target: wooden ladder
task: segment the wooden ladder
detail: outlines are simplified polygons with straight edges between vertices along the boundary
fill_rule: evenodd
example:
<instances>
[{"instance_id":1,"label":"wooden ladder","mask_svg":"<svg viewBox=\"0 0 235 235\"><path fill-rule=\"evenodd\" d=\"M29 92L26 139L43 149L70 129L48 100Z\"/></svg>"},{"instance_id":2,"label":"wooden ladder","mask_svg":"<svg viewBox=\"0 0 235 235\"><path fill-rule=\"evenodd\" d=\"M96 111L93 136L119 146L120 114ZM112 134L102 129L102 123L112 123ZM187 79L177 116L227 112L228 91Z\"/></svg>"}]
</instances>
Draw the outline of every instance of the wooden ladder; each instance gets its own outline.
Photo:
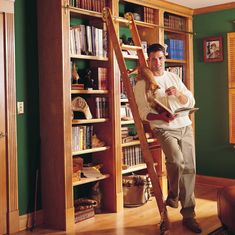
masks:
<instances>
[{"instance_id":1,"label":"wooden ladder","mask_svg":"<svg viewBox=\"0 0 235 235\"><path fill-rule=\"evenodd\" d=\"M127 94L128 99L134 120L137 131L144 160L147 166L147 168L151 181L158 208L160 213L161 219L160 228L161 234L165 234L169 228L169 223L167 213L166 206L163 199L163 196L158 176L150 149L146 138L143 124L139 114L137 104L136 104L132 86L129 79L128 72L122 52L122 49L136 50L140 67L148 67L141 44L140 38L138 32L132 13L126 13L125 16L126 20L125 20L128 24L131 32L134 45L124 45L120 46L120 44L116 30L115 31L114 21L118 22L123 21L123 19L112 16L110 8L103 8L103 19L106 23L109 36L110 39L115 52L116 57L119 67L125 90Z\"/></svg>"}]
</instances>

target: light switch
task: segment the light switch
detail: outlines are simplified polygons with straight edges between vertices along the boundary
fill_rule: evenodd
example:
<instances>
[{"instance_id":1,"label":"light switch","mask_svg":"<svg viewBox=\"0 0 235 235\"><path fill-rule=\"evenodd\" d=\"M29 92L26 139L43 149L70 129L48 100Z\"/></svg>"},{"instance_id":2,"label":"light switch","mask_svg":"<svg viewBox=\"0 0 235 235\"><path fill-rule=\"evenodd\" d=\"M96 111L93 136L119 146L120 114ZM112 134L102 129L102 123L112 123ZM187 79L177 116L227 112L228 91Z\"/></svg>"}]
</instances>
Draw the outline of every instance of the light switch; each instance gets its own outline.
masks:
<instances>
[{"instance_id":1,"label":"light switch","mask_svg":"<svg viewBox=\"0 0 235 235\"><path fill-rule=\"evenodd\" d=\"M17 108L18 114L24 114L24 103L22 100L21 102L17 102Z\"/></svg>"}]
</instances>

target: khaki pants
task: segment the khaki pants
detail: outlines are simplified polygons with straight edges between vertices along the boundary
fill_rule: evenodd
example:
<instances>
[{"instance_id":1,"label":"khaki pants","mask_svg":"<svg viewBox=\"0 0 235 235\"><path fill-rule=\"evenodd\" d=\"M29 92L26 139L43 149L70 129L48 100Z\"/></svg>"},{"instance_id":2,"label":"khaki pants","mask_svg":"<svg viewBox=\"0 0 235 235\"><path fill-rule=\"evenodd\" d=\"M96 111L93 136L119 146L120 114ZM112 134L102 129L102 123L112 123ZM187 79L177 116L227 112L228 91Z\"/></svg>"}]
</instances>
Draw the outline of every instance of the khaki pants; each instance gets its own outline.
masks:
<instances>
[{"instance_id":1,"label":"khaki pants","mask_svg":"<svg viewBox=\"0 0 235 235\"><path fill-rule=\"evenodd\" d=\"M186 126L186 127L175 129L170 130L166 130L158 128L154 129L154 132L160 143L166 158L166 166L169 185L169 195L180 200L182 208L180 212L184 218L193 217L195 216L194 208L195 206L194 190L195 186L195 178L196 174L195 165L195 148L193 131L191 126Z\"/></svg>"}]
</instances>

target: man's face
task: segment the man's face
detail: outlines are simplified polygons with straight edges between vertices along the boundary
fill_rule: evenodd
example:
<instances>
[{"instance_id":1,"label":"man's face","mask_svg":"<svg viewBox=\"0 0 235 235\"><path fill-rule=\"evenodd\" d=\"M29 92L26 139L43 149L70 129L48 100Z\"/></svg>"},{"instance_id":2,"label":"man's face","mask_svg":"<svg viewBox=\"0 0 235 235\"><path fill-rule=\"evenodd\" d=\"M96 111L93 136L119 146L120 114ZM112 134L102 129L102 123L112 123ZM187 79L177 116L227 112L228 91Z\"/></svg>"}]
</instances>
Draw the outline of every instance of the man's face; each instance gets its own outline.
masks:
<instances>
[{"instance_id":1,"label":"man's face","mask_svg":"<svg viewBox=\"0 0 235 235\"><path fill-rule=\"evenodd\" d=\"M149 67L155 76L156 75L162 75L164 73L165 67L165 56L163 52L162 51L158 51L156 52L152 52L150 53L148 61Z\"/></svg>"}]
</instances>

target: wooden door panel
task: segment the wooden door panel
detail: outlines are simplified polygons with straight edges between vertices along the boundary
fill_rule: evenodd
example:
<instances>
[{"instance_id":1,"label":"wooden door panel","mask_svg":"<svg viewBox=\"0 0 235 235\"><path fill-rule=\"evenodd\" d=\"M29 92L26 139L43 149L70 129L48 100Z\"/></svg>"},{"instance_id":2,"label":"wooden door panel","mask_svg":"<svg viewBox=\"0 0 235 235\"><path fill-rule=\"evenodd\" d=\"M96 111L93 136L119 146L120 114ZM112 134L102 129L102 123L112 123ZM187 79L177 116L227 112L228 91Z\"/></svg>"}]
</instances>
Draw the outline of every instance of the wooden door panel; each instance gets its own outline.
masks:
<instances>
[{"instance_id":1,"label":"wooden door panel","mask_svg":"<svg viewBox=\"0 0 235 235\"><path fill-rule=\"evenodd\" d=\"M231 143L235 144L235 88L233 89L229 89L229 137L230 143Z\"/></svg>"}]
</instances>

